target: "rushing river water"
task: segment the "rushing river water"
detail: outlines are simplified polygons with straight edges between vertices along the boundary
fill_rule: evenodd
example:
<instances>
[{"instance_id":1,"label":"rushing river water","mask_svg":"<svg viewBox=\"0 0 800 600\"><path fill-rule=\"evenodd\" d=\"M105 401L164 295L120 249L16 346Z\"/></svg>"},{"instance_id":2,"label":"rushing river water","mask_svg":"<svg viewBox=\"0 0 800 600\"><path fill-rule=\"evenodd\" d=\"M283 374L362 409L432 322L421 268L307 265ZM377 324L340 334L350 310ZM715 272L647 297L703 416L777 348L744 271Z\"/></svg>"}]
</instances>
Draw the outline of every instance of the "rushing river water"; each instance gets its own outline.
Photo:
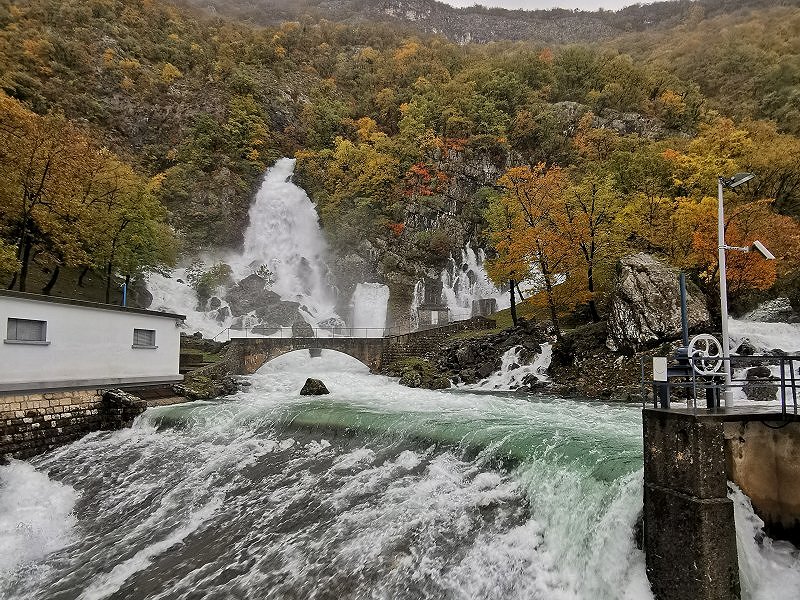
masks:
<instances>
[{"instance_id":1,"label":"rushing river water","mask_svg":"<svg viewBox=\"0 0 800 600\"><path fill-rule=\"evenodd\" d=\"M131 429L93 434L44 456L0 468L0 598L6 600L189 599L649 599L643 554L636 546L634 532L643 494L640 408L552 398L480 394L467 391L437 392L404 388L387 378L369 375L354 359L326 351L321 359L310 359L305 351L286 355L262 368L249 391L231 399L148 410ZM746 598L797 598L800 594L797 550L765 539L758 544L759 525L743 495L734 491ZM319 398L300 397L298 391L308 374L321 376L333 393Z\"/></svg>"}]
</instances>

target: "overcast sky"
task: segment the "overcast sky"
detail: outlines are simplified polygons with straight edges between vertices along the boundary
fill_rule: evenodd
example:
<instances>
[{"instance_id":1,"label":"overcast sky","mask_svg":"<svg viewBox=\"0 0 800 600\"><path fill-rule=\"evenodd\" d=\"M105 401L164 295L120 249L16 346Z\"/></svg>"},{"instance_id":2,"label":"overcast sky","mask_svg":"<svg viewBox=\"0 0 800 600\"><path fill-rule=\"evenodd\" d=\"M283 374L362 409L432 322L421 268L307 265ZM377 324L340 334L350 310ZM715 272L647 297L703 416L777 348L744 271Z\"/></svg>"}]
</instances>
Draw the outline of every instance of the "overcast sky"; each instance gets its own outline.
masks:
<instances>
[{"instance_id":1,"label":"overcast sky","mask_svg":"<svg viewBox=\"0 0 800 600\"><path fill-rule=\"evenodd\" d=\"M485 0L481 1L471 0L443 0L444 2L457 7L466 7L478 4L493 7L502 7L512 9L547 9L555 7L566 8L577 8L585 10L596 10L600 8L608 10L615 10L638 2L634 0L519 0ZM640 3L647 3L643 1Z\"/></svg>"}]
</instances>

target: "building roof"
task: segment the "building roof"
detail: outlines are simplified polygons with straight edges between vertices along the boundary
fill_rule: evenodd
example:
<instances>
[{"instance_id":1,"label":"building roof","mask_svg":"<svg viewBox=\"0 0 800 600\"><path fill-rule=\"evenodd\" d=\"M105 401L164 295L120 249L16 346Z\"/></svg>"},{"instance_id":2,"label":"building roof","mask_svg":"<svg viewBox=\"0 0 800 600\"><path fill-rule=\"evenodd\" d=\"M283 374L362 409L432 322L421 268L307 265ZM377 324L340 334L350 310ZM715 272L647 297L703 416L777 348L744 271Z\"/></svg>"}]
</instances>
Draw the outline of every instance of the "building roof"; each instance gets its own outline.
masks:
<instances>
[{"instance_id":1,"label":"building roof","mask_svg":"<svg viewBox=\"0 0 800 600\"><path fill-rule=\"evenodd\" d=\"M186 316L178 314L137 308L126 307L117 305L51 296L15 291L0 289L0 297L10 297L33 301L48 302L58 304L70 305L88 308L117 311L129 313L185 320Z\"/></svg>"}]
</instances>

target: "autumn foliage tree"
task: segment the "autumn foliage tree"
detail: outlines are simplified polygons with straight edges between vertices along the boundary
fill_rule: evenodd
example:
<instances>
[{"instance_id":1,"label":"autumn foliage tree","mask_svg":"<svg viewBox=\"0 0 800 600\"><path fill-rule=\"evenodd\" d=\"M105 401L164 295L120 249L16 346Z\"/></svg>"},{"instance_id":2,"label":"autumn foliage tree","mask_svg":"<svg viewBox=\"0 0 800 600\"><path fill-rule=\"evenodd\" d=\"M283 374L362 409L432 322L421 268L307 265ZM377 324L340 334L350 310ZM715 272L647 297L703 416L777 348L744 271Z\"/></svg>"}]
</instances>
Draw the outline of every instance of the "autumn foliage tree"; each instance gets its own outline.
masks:
<instances>
[{"instance_id":1,"label":"autumn foliage tree","mask_svg":"<svg viewBox=\"0 0 800 600\"><path fill-rule=\"evenodd\" d=\"M174 236L166 224L167 215L156 196L152 185L117 156L98 144L60 115L39 116L8 96L0 93L0 130L7 141L0 150L0 164L6 176L0 180L0 234L14 248L13 273L8 287L26 291L31 264L35 261L51 272L51 278L42 291L50 293L62 268L103 269L106 277L106 299L109 299L111 281L121 263L117 256L125 255L125 273L137 274L174 261Z\"/></svg>"}]
</instances>

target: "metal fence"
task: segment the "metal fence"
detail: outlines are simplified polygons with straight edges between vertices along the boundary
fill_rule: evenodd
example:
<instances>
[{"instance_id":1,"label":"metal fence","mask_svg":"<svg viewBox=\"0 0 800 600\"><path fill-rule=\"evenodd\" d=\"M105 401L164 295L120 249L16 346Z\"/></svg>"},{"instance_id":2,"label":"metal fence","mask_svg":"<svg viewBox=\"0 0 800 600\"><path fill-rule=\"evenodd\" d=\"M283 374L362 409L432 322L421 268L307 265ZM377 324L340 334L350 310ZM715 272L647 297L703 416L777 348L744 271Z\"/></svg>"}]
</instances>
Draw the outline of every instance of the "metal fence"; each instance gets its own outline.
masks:
<instances>
[{"instance_id":1,"label":"metal fence","mask_svg":"<svg viewBox=\"0 0 800 600\"><path fill-rule=\"evenodd\" d=\"M339 327L329 328L313 327L292 329L292 327L272 327L256 326L254 327L229 327L221 331L211 339L218 341L239 338L275 338L279 339L294 338L302 338L306 339L315 338L380 338L407 334L411 332L407 327L400 326L379 328L365 327Z\"/></svg>"},{"instance_id":2,"label":"metal fence","mask_svg":"<svg viewBox=\"0 0 800 600\"><path fill-rule=\"evenodd\" d=\"M652 407L670 408L672 403L685 402L687 407L698 411L698 396L704 396L705 408L719 407L719 401L727 390L739 390L749 400L771 402L780 401L782 414L798 414L798 407L800 380L800 355L772 355L717 357L681 357L673 359L667 366L666 380L655 376L652 358L663 358L650 355L640 358L641 374L642 406L647 407L649 393L652 389ZM724 364L729 360L731 367L731 385L726 384ZM704 374L716 365L719 371L712 375Z\"/></svg>"}]
</instances>

